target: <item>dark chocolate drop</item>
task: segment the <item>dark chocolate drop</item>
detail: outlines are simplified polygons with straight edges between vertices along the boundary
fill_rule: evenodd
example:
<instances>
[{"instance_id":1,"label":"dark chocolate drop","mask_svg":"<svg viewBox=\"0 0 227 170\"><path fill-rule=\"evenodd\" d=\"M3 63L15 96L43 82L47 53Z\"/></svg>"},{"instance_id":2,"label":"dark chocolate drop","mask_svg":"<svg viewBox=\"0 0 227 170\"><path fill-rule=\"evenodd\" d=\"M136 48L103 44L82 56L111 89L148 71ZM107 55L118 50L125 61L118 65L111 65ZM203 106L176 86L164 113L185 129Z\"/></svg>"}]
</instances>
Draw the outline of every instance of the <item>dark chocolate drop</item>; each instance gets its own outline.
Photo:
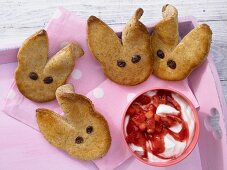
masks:
<instances>
[{"instance_id":1,"label":"dark chocolate drop","mask_svg":"<svg viewBox=\"0 0 227 170\"><path fill-rule=\"evenodd\" d=\"M175 69L176 67L176 62L172 60L168 60L167 62L167 66L171 68L171 69Z\"/></svg>"},{"instance_id":2,"label":"dark chocolate drop","mask_svg":"<svg viewBox=\"0 0 227 170\"><path fill-rule=\"evenodd\" d=\"M30 72L29 75L30 79L35 80L39 79L38 78L38 77L37 73L33 72Z\"/></svg>"},{"instance_id":3,"label":"dark chocolate drop","mask_svg":"<svg viewBox=\"0 0 227 170\"><path fill-rule=\"evenodd\" d=\"M77 144L80 144L84 142L84 139L80 136L78 136L75 140L76 145Z\"/></svg>"},{"instance_id":4,"label":"dark chocolate drop","mask_svg":"<svg viewBox=\"0 0 227 170\"><path fill-rule=\"evenodd\" d=\"M90 134L93 132L93 127L92 126L88 126L86 129L86 131L89 135Z\"/></svg>"},{"instance_id":5,"label":"dark chocolate drop","mask_svg":"<svg viewBox=\"0 0 227 170\"><path fill-rule=\"evenodd\" d=\"M137 63L141 60L141 56L139 55L136 55L132 56L132 60L131 58L132 63Z\"/></svg>"},{"instance_id":6,"label":"dark chocolate drop","mask_svg":"<svg viewBox=\"0 0 227 170\"><path fill-rule=\"evenodd\" d=\"M49 84L53 82L53 78L49 76L45 78L43 79L45 80L43 80L45 84Z\"/></svg>"},{"instance_id":7,"label":"dark chocolate drop","mask_svg":"<svg viewBox=\"0 0 227 170\"><path fill-rule=\"evenodd\" d=\"M165 55L163 51L159 49L157 52L157 56L162 59L166 56Z\"/></svg>"},{"instance_id":8,"label":"dark chocolate drop","mask_svg":"<svg viewBox=\"0 0 227 170\"><path fill-rule=\"evenodd\" d=\"M117 65L120 67L125 67L126 66L126 62L124 60L120 59L118 60L117 61Z\"/></svg>"}]
</instances>

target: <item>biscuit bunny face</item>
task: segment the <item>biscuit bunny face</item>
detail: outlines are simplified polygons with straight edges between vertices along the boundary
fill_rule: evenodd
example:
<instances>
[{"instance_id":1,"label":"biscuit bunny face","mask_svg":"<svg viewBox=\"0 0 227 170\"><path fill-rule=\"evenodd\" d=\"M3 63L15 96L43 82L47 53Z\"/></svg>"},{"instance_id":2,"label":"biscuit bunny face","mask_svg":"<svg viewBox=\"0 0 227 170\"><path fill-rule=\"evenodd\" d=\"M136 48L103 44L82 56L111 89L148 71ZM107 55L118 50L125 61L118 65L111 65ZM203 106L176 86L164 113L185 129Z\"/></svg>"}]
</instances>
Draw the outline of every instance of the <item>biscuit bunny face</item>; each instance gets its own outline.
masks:
<instances>
[{"instance_id":1,"label":"biscuit bunny face","mask_svg":"<svg viewBox=\"0 0 227 170\"><path fill-rule=\"evenodd\" d=\"M37 120L40 130L46 139L53 145L65 151L70 155L78 159L85 160L92 160L100 158L106 154L110 146L111 140L110 134L107 122L101 114L95 111L93 106L90 100L82 95L76 94L74 92L73 86L68 84L62 86L57 89L56 94L57 99L64 113L64 116L61 116L54 112L46 109L37 109L36 114Z\"/></svg>"},{"instance_id":2,"label":"biscuit bunny face","mask_svg":"<svg viewBox=\"0 0 227 170\"><path fill-rule=\"evenodd\" d=\"M75 65L75 59L83 55L83 51L79 45L71 43L65 47L57 53L48 61L48 39L47 34L45 30L41 30L30 37L24 42L18 53L18 66L15 73L15 79L19 90L23 95L31 100L38 102L44 102L52 100L55 98L55 92L58 87L65 83L65 82L72 71Z\"/></svg>"},{"instance_id":3,"label":"biscuit bunny face","mask_svg":"<svg viewBox=\"0 0 227 170\"><path fill-rule=\"evenodd\" d=\"M122 42L118 37L112 29L107 25L99 19L92 15L88 20L88 25L87 29L88 35L88 44L91 51L95 58L99 61L106 76L113 81L119 84L128 85L135 85L141 83L147 79L150 75L152 71L153 63L153 59L150 47L150 37L147 29L139 20L143 13L143 9L137 9L134 15L131 19L126 25L122 33Z\"/></svg>"},{"instance_id":4,"label":"biscuit bunny face","mask_svg":"<svg viewBox=\"0 0 227 170\"><path fill-rule=\"evenodd\" d=\"M178 13L176 8L170 5L165 5L162 10L164 19L162 20L155 26L151 36L151 46L155 60L154 67L154 75L162 79L169 80L181 80L187 77L193 69L202 63L208 54L210 47L212 35L212 31L210 29L208 25L204 24L200 25L195 28L184 37L179 44L178 21Z\"/></svg>"}]
</instances>

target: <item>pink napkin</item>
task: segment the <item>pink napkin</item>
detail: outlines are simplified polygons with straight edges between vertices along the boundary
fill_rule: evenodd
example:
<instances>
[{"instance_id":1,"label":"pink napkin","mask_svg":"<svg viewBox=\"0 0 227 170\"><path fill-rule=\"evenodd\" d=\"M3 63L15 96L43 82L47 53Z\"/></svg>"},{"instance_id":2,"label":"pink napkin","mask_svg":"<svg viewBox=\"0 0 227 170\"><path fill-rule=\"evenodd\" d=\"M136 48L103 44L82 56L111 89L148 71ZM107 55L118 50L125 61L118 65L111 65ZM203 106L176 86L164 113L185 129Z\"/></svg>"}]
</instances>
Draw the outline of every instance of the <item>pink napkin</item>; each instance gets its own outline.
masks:
<instances>
[{"instance_id":1,"label":"pink napkin","mask_svg":"<svg viewBox=\"0 0 227 170\"><path fill-rule=\"evenodd\" d=\"M195 98L188 85L187 80L175 82L164 81L152 76L146 81L139 85L131 87L118 85L106 79L101 70L100 66L89 52L86 40L86 22L75 16L69 12L62 8L59 8L54 17L49 23L47 29L49 40L49 53L52 55L68 42L77 42L81 45L85 52L85 55L77 61L77 64L67 83L71 83L75 86L76 92L87 96L93 101L95 108L103 114L107 120L110 128L112 140L111 148L110 149L106 156L101 159L94 161L99 169L114 169L130 157L130 155L123 143L120 129L122 116L128 104L132 99L135 96L153 87L162 87L175 89L181 92L191 100L196 107L200 107L199 106ZM48 108L56 112L61 113L61 110L57 104L56 100L51 102L41 104L30 101L20 94L14 82L13 82L6 98L3 110L7 114L32 127L33 128L38 130L35 115L35 110L40 107Z\"/></svg>"}]
</instances>

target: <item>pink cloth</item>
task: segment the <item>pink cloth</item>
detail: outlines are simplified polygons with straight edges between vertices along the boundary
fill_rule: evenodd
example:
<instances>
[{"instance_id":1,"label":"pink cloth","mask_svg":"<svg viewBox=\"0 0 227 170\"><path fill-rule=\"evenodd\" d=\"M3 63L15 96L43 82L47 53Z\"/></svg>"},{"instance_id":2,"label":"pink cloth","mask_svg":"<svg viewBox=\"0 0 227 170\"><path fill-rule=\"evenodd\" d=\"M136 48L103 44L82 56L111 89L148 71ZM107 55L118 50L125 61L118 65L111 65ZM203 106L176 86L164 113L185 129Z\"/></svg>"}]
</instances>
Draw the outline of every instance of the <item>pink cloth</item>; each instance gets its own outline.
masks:
<instances>
[{"instance_id":1,"label":"pink cloth","mask_svg":"<svg viewBox=\"0 0 227 170\"><path fill-rule=\"evenodd\" d=\"M128 104L134 96L139 94L153 87L160 87L176 89L182 93L190 99L197 109L199 106L195 98L188 85L187 80L175 82L164 81L152 76L146 81L139 85L131 87L118 85L105 78L100 66L92 56L88 49L86 39L86 22L75 16L69 12L61 8L60 7L55 16L49 23L47 29L49 40L49 54L52 55L68 42L77 42L81 45L85 52L84 56L78 60L77 64L67 83L71 83L75 86L76 92L87 96L93 101L95 108L103 114L107 120L110 128L112 139L112 144L110 149L106 156L101 159L94 161L99 169L114 169L131 156L123 144L123 142L120 129L122 116ZM57 104L56 100L51 102L41 104L30 101L20 94L14 82L13 82L5 101L5 105L3 111L9 115L30 126L33 128L38 130L35 115L35 110L40 107L48 108L56 112L61 113L61 110Z\"/></svg>"}]
</instances>

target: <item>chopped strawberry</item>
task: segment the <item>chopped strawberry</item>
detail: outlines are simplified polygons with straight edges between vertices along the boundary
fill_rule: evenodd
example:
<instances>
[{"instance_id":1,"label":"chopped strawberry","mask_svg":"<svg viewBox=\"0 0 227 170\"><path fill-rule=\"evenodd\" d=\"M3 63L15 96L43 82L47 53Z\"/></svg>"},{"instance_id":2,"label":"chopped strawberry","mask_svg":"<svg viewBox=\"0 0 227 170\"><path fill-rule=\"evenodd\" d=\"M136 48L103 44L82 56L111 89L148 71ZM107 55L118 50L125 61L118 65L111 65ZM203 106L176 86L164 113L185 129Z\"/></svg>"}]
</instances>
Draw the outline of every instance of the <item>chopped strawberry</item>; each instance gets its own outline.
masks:
<instances>
[{"instance_id":1,"label":"chopped strawberry","mask_svg":"<svg viewBox=\"0 0 227 170\"><path fill-rule=\"evenodd\" d=\"M149 110L145 112L145 115L147 119L149 119L153 117L154 116L154 112L151 110Z\"/></svg>"},{"instance_id":2,"label":"chopped strawberry","mask_svg":"<svg viewBox=\"0 0 227 170\"><path fill-rule=\"evenodd\" d=\"M136 138L137 134L134 130L134 132L131 132L127 137L126 135L126 139L125 137L127 143L136 143Z\"/></svg>"},{"instance_id":3,"label":"chopped strawberry","mask_svg":"<svg viewBox=\"0 0 227 170\"><path fill-rule=\"evenodd\" d=\"M131 104L127 111L127 115L128 114L131 116L143 111L143 109L137 104L133 103L132 106Z\"/></svg>"},{"instance_id":4,"label":"chopped strawberry","mask_svg":"<svg viewBox=\"0 0 227 170\"><path fill-rule=\"evenodd\" d=\"M155 106L157 108L159 104L159 96L158 95L154 95L151 100L151 104Z\"/></svg>"},{"instance_id":5,"label":"chopped strawberry","mask_svg":"<svg viewBox=\"0 0 227 170\"><path fill-rule=\"evenodd\" d=\"M152 147L153 153L158 154L164 152L165 149L164 144L164 139L165 138L156 136L154 137L153 138L152 143Z\"/></svg>"},{"instance_id":6,"label":"chopped strawberry","mask_svg":"<svg viewBox=\"0 0 227 170\"><path fill-rule=\"evenodd\" d=\"M136 138L137 140L135 144L138 146L145 147L146 145L146 139L144 134L142 133L144 132L137 132Z\"/></svg>"},{"instance_id":7,"label":"chopped strawberry","mask_svg":"<svg viewBox=\"0 0 227 170\"><path fill-rule=\"evenodd\" d=\"M143 148L146 147L146 140L144 136L140 136L142 137L138 138L137 143L137 145L143 147Z\"/></svg>"},{"instance_id":8,"label":"chopped strawberry","mask_svg":"<svg viewBox=\"0 0 227 170\"><path fill-rule=\"evenodd\" d=\"M163 127L160 123L156 122L155 127L155 132L161 133L163 129Z\"/></svg>"},{"instance_id":9,"label":"chopped strawberry","mask_svg":"<svg viewBox=\"0 0 227 170\"><path fill-rule=\"evenodd\" d=\"M142 105L146 105L150 103L151 102L151 98L148 96L143 94L139 96L136 100L136 102L140 103Z\"/></svg>"},{"instance_id":10,"label":"chopped strawberry","mask_svg":"<svg viewBox=\"0 0 227 170\"><path fill-rule=\"evenodd\" d=\"M155 119L148 119L146 122L147 132L149 133L153 133L155 130Z\"/></svg>"},{"instance_id":11,"label":"chopped strawberry","mask_svg":"<svg viewBox=\"0 0 227 170\"><path fill-rule=\"evenodd\" d=\"M146 124L145 123L141 123L139 126L139 128L142 132L143 131L146 129Z\"/></svg>"},{"instance_id":12,"label":"chopped strawberry","mask_svg":"<svg viewBox=\"0 0 227 170\"><path fill-rule=\"evenodd\" d=\"M129 134L135 131L138 131L138 128L134 122L135 121L129 120L128 124L126 128L127 133Z\"/></svg>"},{"instance_id":13,"label":"chopped strawberry","mask_svg":"<svg viewBox=\"0 0 227 170\"><path fill-rule=\"evenodd\" d=\"M146 118L144 114L145 113L139 113L135 115L132 119L137 126L141 125L140 124L145 122Z\"/></svg>"},{"instance_id":14,"label":"chopped strawberry","mask_svg":"<svg viewBox=\"0 0 227 170\"><path fill-rule=\"evenodd\" d=\"M179 123L182 123L182 119L177 116L170 114L166 114L166 116L175 121Z\"/></svg>"},{"instance_id":15,"label":"chopped strawberry","mask_svg":"<svg viewBox=\"0 0 227 170\"><path fill-rule=\"evenodd\" d=\"M129 134L126 138L127 143L132 143L138 146L145 147L146 145L146 141L145 137L143 133L139 131L135 132L133 132Z\"/></svg>"},{"instance_id":16,"label":"chopped strawberry","mask_svg":"<svg viewBox=\"0 0 227 170\"><path fill-rule=\"evenodd\" d=\"M150 110L155 113L157 108L152 104L150 104L147 109L148 110Z\"/></svg>"},{"instance_id":17,"label":"chopped strawberry","mask_svg":"<svg viewBox=\"0 0 227 170\"><path fill-rule=\"evenodd\" d=\"M155 114L154 117L155 121L158 122L160 121L161 117L159 115Z\"/></svg>"},{"instance_id":18,"label":"chopped strawberry","mask_svg":"<svg viewBox=\"0 0 227 170\"><path fill-rule=\"evenodd\" d=\"M166 94L162 94L164 95L160 96L160 104L166 104L167 102L167 98Z\"/></svg>"},{"instance_id":19,"label":"chopped strawberry","mask_svg":"<svg viewBox=\"0 0 227 170\"><path fill-rule=\"evenodd\" d=\"M161 117L162 125L165 127L170 127L175 125L179 122L175 121L177 120L172 117L168 116L163 116Z\"/></svg>"},{"instance_id":20,"label":"chopped strawberry","mask_svg":"<svg viewBox=\"0 0 227 170\"><path fill-rule=\"evenodd\" d=\"M173 106L173 107L179 111L181 110L181 109L180 105L173 99L174 98L168 97L168 102L170 102Z\"/></svg>"}]
</instances>

